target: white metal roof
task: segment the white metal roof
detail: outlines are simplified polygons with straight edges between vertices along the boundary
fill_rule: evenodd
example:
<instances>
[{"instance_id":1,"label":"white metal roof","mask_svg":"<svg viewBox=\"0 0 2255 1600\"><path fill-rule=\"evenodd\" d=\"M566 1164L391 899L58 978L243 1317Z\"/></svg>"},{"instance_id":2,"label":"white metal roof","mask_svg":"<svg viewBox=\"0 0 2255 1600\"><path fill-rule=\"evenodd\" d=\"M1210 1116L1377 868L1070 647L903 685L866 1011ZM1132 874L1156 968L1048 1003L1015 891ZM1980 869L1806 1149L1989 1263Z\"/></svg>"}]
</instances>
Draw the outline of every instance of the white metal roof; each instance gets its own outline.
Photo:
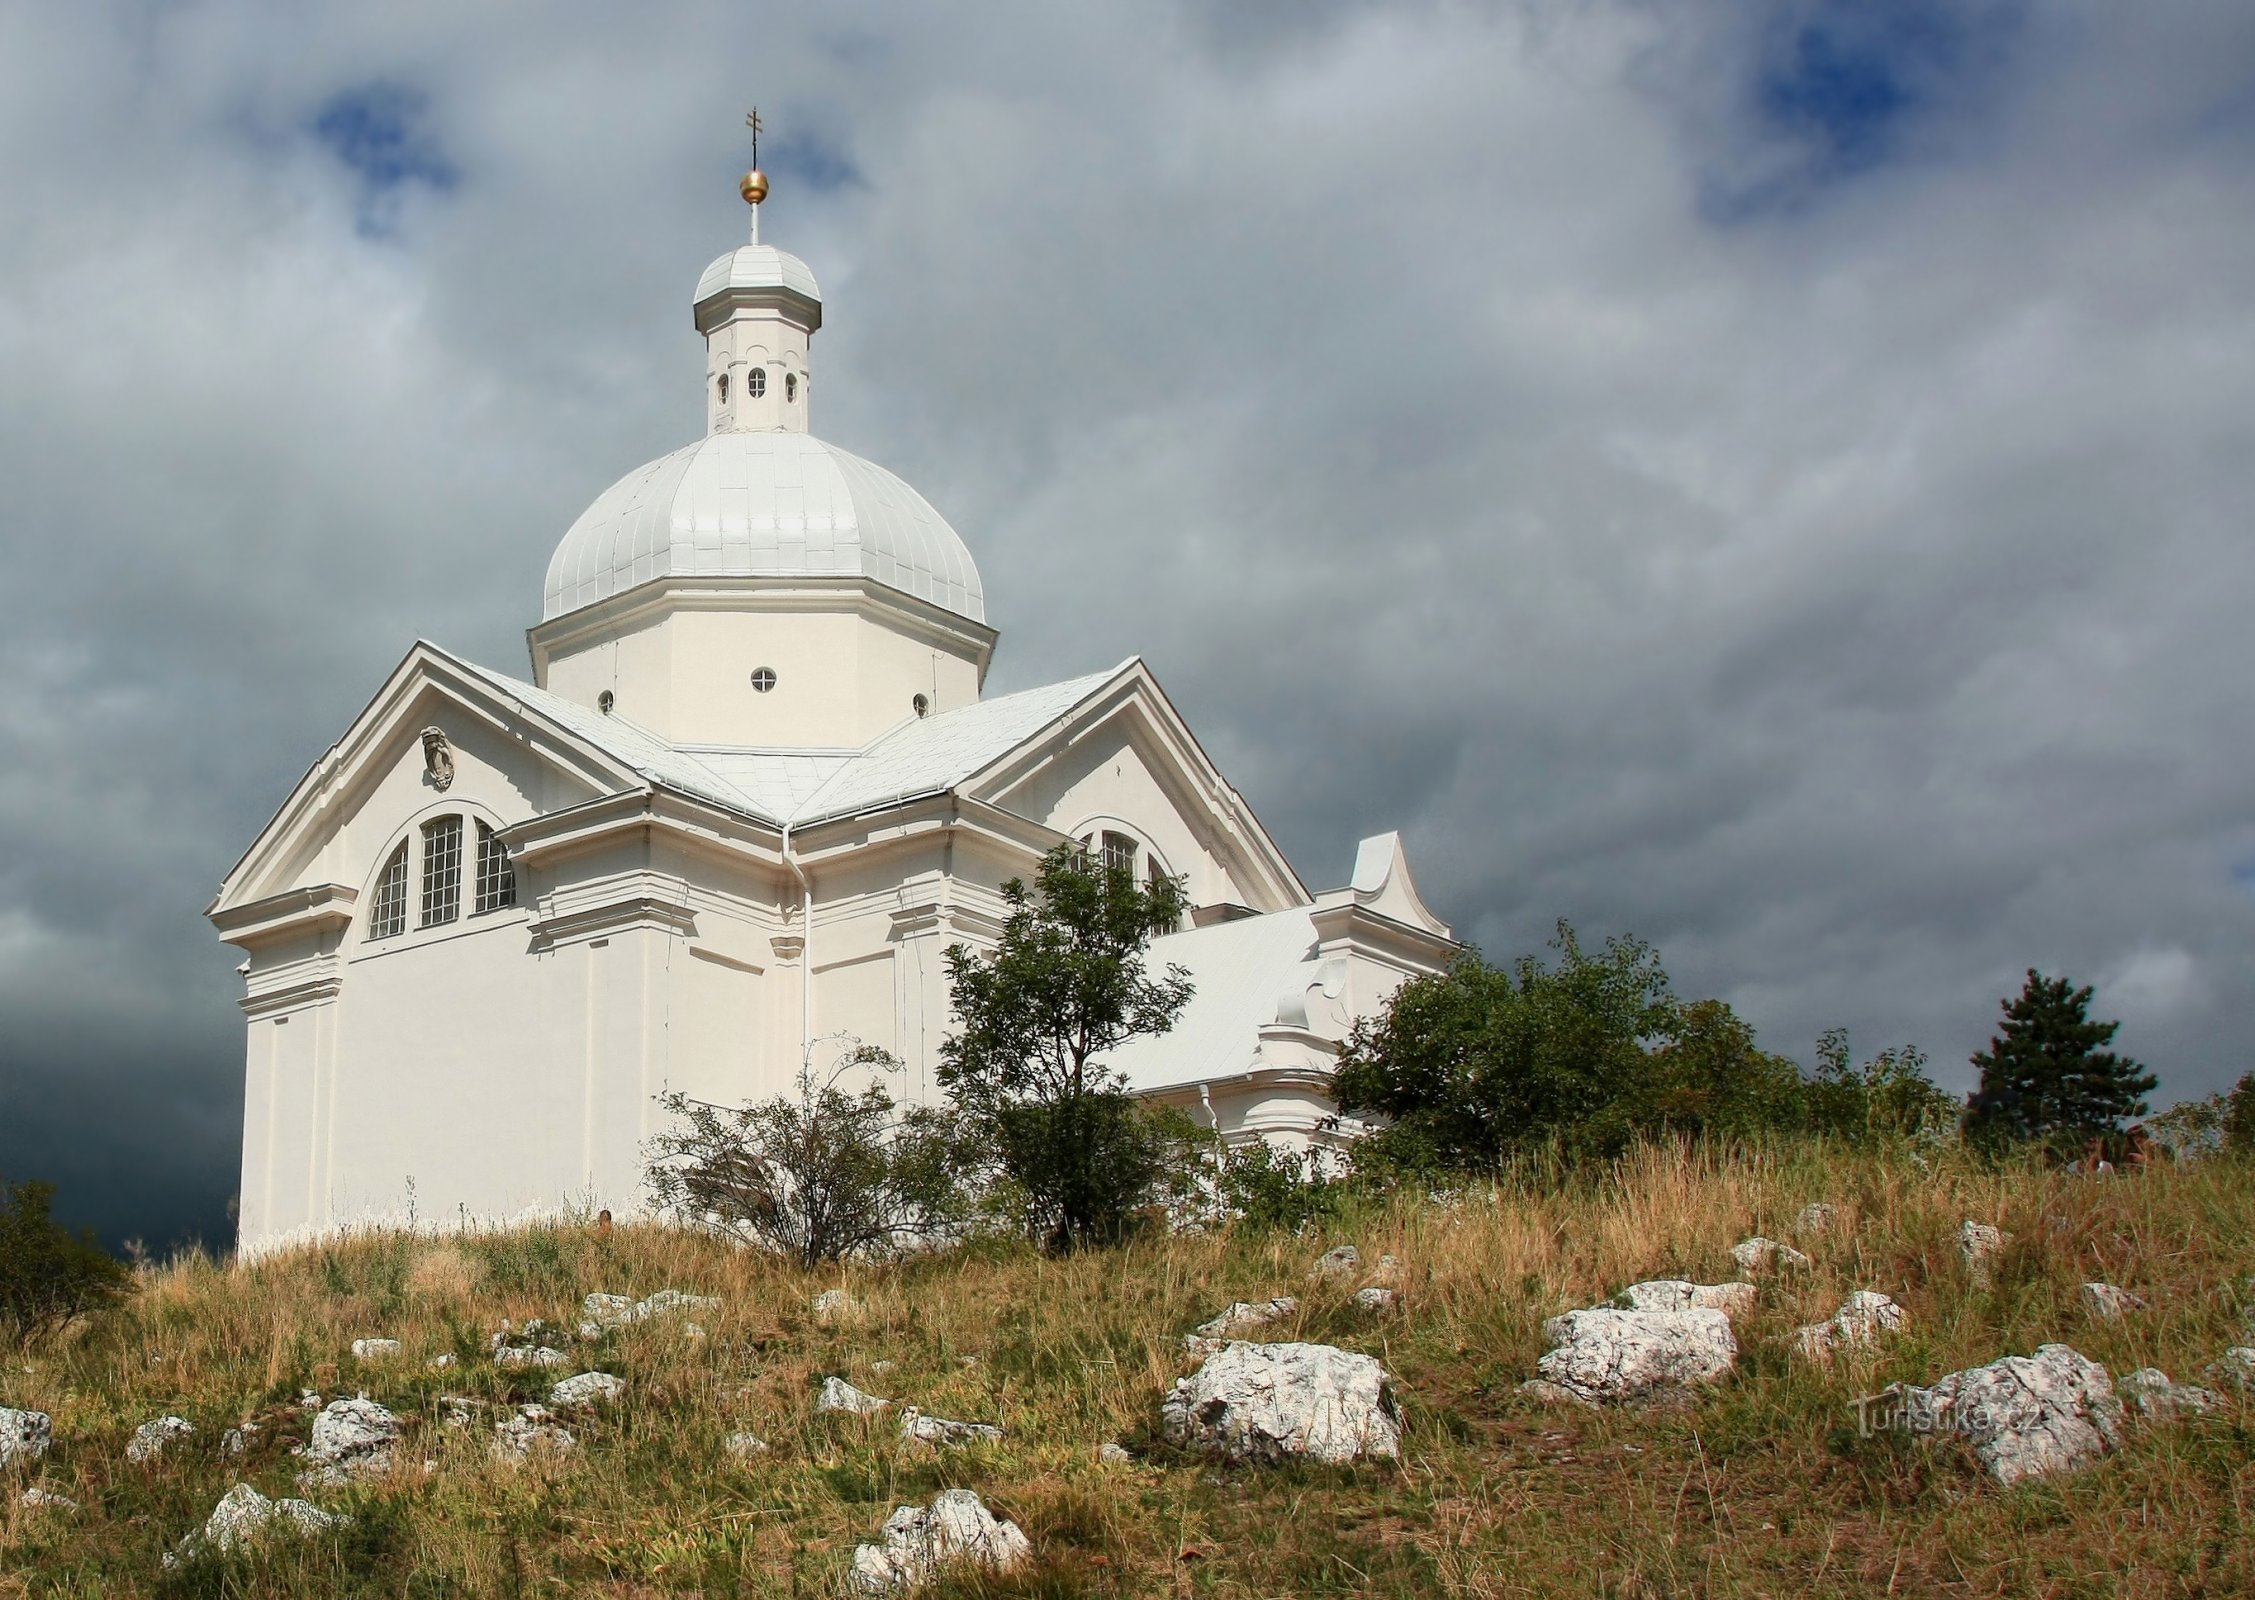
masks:
<instances>
[{"instance_id":1,"label":"white metal roof","mask_svg":"<svg viewBox=\"0 0 2255 1600\"><path fill-rule=\"evenodd\" d=\"M699 304L712 295L734 288L786 288L819 302L821 294L810 268L801 258L770 245L747 244L715 259L701 275L694 298Z\"/></svg>"},{"instance_id":2,"label":"white metal roof","mask_svg":"<svg viewBox=\"0 0 2255 1600\"><path fill-rule=\"evenodd\" d=\"M1302 996L1320 975L1316 935L1309 909L1295 908L1160 936L1147 947L1147 970L1159 976L1172 964L1187 969L1194 991L1169 1033L1134 1040L1107 1055L1105 1064L1127 1075L1130 1088L1138 1091L1229 1077L1257 1065L1260 1029L1276 1021L1287 997Z\"/></svg>"},{"instance_id":3,"label":"white metal roof","mask_svg":"<svg viewBox=\"0 0 2255 1600\"><path fill-rule=\"evenodd\" d=\"M630 472L604 491L567 532L552 557L544 590L544 621L662 575L866 577L983 623L983 587L971 555L951 526L913 488L886 470L806 433L719 432Z\"/></svg>"}]
</instances>

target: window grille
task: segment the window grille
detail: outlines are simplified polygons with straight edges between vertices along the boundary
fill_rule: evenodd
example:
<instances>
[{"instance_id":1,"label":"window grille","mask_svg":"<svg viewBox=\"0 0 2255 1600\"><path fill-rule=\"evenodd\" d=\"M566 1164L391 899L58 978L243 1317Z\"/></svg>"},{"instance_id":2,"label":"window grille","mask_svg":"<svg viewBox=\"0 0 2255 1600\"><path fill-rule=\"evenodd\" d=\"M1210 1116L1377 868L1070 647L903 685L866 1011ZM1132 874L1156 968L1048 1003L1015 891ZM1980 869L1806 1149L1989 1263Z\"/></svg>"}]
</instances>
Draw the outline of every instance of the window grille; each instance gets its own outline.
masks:
<instances>
[{"instance_id":1,"label":"window grille","mask_svg":"<svg viewBox=\"0 0 2255 1600\"><path fill-rule=\"evenodd\" d=\"M785 384L785 398L788 403L796 400L798 380L796 374L787 373Z\"/></svg>"},{"instance_id":2,"label":"window grille","mask_svg":"<svg viewBox=\"0 0 2255 1600\"><path fill-rule=\"evenodd\" d=\"M507 847L486 823L479 821L477 825L478 847L474 910L479 914L514 906L516 902L516 888L513 865Z\"/></svg>"},{"instance_id":3,"label":"window grille","mask_svg":"<svg viewBox=\"0 0 2255 1600\"><path fill-rule=\"evenodd\" d=\"M1133 875L1138 847L1136 841L1130 836L1107 830L1102 834L1103 860L1107 869L1117 868Z\"/></svg>"},{"instance_id":4,"label":"window grille","mask_svg":"<svg viewBox=\"0 0 2255 1600\"><path fill-rule=\"evenodd\" d=\"M379 939L393 937L405 931L408 875L408 843L403 839L385 866L375 889L368 927L368 938Z\"/></svg>"},{"instance_id":5,"label":"window grille","mask_svg":"<svg viewBox=\"0 0 2255 1600\"><path fill-rule=\"evenodd\" d=\"M762 397L766 390L766 374L764 368L755 367L750 369L746 375L745 390L748 397L756 399Z\"/></svg>"},{"instance_id":6,"label":"window grille","mask_svg":"<svg viewBox=\"0 0 2255 1600\"><path fill-rule=\"evenodd\" d=\"M459 816L437 818L423 825L423 855L420 926L425 928L454 921L459 914L461 878L462 820Z\"/></svg>"}]
</instances>

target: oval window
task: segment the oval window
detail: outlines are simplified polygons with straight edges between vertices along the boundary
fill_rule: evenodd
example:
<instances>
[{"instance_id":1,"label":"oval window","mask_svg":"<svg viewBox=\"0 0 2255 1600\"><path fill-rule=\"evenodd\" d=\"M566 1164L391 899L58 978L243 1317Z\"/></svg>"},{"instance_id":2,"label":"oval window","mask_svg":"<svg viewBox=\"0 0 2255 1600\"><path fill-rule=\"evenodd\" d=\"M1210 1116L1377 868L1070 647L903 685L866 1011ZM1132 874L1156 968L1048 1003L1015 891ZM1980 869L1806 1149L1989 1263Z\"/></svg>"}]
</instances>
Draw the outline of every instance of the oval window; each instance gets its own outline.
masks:
<instances>
[{"instance_id":1,"label":"oval window","mask_svg":"<svg viewBox=\"0 0 2255 1600\"><path fill-rule=\"evenodd\" d=\"M785 397L787 402L795 401L797 393L797 374L786 374Z\"/></svg>"}]
</instances>

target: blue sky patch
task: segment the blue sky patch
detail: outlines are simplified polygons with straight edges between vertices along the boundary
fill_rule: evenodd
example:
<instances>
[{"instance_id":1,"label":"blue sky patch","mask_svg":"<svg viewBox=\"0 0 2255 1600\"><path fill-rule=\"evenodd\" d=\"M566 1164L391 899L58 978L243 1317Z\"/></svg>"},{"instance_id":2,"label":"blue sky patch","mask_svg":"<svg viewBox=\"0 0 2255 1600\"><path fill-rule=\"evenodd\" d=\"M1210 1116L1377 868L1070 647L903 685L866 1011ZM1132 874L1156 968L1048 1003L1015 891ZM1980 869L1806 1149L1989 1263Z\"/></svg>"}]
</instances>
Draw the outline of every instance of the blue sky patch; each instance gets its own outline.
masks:
<instances>
[{"instance_id":1,"label":"blue sky patch","mask_svg":"<svg viewBox=\"0 0 2255 1600\"><path fill-rule=\"evenodd\" d=\"M387 236L396 232L404 193L418 186L443 194L456 188L461 174L429 126L429 97L419 90L395 83L377 82L344 89L322 105L311 122L314 135L361 180L357 227L364 236Z\"/></svg>"}]
</instances>

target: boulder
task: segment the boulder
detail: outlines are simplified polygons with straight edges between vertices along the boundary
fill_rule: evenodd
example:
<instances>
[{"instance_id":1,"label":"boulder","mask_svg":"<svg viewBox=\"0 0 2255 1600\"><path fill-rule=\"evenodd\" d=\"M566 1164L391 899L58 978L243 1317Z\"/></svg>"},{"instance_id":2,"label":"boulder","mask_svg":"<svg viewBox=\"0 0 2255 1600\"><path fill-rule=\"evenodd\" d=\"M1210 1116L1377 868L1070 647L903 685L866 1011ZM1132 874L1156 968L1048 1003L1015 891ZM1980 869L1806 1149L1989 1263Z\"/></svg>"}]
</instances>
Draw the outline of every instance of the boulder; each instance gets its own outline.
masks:
<instances>
[{"instance_id":1,"label":"boulder","mask_svg":"<svg viewBox=\"0 0 2255 1600\"><path fill-rule=\"evenodd\" d=\"M1032 1554L1030 1541L1014 1523L994 1517L973 1490L953 1489L940 1492L927 1507L899 1505L884 1524L882 1544L864 1543L856 1548L849 1581L854 1593L884 1595L918 1589L948 1566L973 1566L1002 1574L1023 1564Z\"/></svg>"},{"instance_id":2,"label":"boulder","mask_svg":"<svg viewBox=\"0 0 2255 1600\"><path fill-rule=\"evenodd\" d=\"M184 1419L171 1414L144 1423L137 1427L124 1449L128 1461L138 1464L147 1464L160 1459L174 1441L192 1436L196 1429Z\"/></svg>"},{"instance_id":3,"label":"boulder","mask_svg":"<svg viewBox=\"0 0 2255 1600\"><path fill-rule=\"evenodd\" d=\"M401 1342L392 1338L359 1338L352 1341L351 1353L356 1360L370 1362L395 1358L401 1353Z\"/></svg>"},{"instance_id":4,"label":"boulder","mask_svg":"<svg viewBox=\"0 0 2255 1600\"><path fill-rule=\"evenodd\" d=\"M839 1412L862 1416L872 1415L886 1407L891 1402L860 1390L838 1376L825 1377L817 1399L816 1410L824 1413Z\"/></svg>"},{"instance_id":5,"label":"boulder","mask_svg":"<svg viewBox=\"0 0 2255 1600\"><path fill-rule=\"evenodd\" d=\"M1794 1233L1806 1236L1816 1236L1830 1231L1837 1219L1836 1207L1828 1203L1816 1202L1807 1205L1797 1214L1791 1229Z\"/></svg>"},{"instance_id":6,"label":"boulder","mask_svg":"<svg viewBox=\"0 0 2255 1600\"><path fill-rule=\"evenodd\" d=\"M2157 1422L2167 1422L2220 1409L2224 1403L2223 1397L2212 1390L2197 1386L2176 1384L2159 1368L2141 1368L2123 1377L2116 1388L2128 1405L2146 1419Z\"/></svg>"},{"instance_id":7,"label":"boulder","mask_svg":"<svg viewBox=\"0 0 2255 1600\"><path fill-rule=\"evenodd\" d=\"M492 1450L497 1459L524 1460L537 1452L562 1453L576 1447L575 1437L554 1419L553 1414L540 1404L521 1404L510 1414L497 1420Z\"/></svg>"},{"instance_id":8,"label":"boulder","mask_svg":"<svg viewBox=\"0 0 2255 1600\"><path fill-rule=\"evenodd\" d=\"M1995 1258L2000 1255L2007 1237L1996 1227L1969 1219L1962 1222L1957 1236L1961 1256L1969 1272L1978 1283L1986 1284L1992 1277Z\"/></svg>"},{"instance_id":9,"label":"boulder","mask_svg":"<svg viewBox=\"0 0 2255 1600\"><path fill-rule=\"evenodd\" d=\"M1101 1464L1110 1465L1127 1465L1133 1463L1134 1457L1125 1447L1115 1442L1107 1442L1099 1447L1098 1459Z\"/></svg>"},{"instance_id":10,"label":"boulder","mask_svg":"<svg viewBox=\"0 0 2255 1600\"><path fill-rule=\"evenodd\" d=\"M770 1446L750 1431L737 1431L728 1435L724 1442L724 1447L730 1456L741 1462L746 1462L770 1452Z\"/></svg>"},{"instance_id":11,"label":"boulder","mask_svg":"<svg viewBox=\"0 0 2255 1600\"><path fill-rule=\"evenodd\" d=\"M1789 1245L1760 1236L1753 1236L1733 1246L1731 1255L1742 1271L1751 1273L1767 1271L1777 1267L1807 1268L1811 1263L1808 1256Z\"/></svg>"},{"instance_id":12,"label":"boulder","mask_svg":"<svg viewBox=\"0 0 2255 1600\"><path fill-rule=\"evenodd\" d=\"M1666 1312L1600 1308L1571 1311L1547 1320L1542 1331L1553 1347L1539 1360L1535 1396L1553 1400L1562 1394L1588 1404L1679 1399L1693 1387L1726 1377L1735 1367L1737 1347L1726 1312L1696 1307Z\"/></svg>"},{"instance_id":13,"label":"boulder","mask_svg":"<svg viewBox=\"0 0 2255 1600\"><path fill-rule=\"evenodd\" d=\"M1634 1311L1675 1311L1693 1309L1719 1310L1729 1315L1751 1314L1759 1292L1754 1285L1742 1282L1702 1285L1683 1280L1652 1280L1631 1285L1616 1298Z\"/></svg>"},{"instance_id":14,"label":"boulder","mask_svg":"<svg viewBox=\"0 0 2255 1600\"><path fill-rule=\"evenodd\" d=\"M309 1441L301 1453L308 1465L298 1476L299 1487L338 1486L389 1471L392 1464L392 1449L400 1435L399 1419L383 1406L363 1396L331 1402L314 1420Z\"/></svg>"},{"instance_id":15,"label":"boulder","mask_svg":"<svg viewBox=\"0 0 2255 1600\"><path fill-rule=\"evenodd\" d=\"M2106 1370L2063 1344L2044 1344L2030 1357L2006 1357L1982 1367L1951 1373L1929 1388L1896 1384L1884 1393L1895 1398L1913 1432L1955 1432L1967 1438L1984 1467L2003 1485L2087 1467L2120 1442L2121 1408Z\"/></svg>"},{"instance_id":16,"label":"boulder","mask_svg":"<svg viewBox=\"0 0 2255 1600\"><path fill-rule=\"evenodd\" d=\"M1003 1429L994 1425L952 1420L926 1415L914 1406L904 1408L900 1433L901 1440L938 1446L959 1447L977 1443L1000 1443L1004 1436Z\"/></svg>"},{"instance_id":17,"label":"boulder","mask_svg":"<svg viewBox=\"0 0 2255 1600\"><path fill-rule=\"evenodd\" d=\"M47 1452L52 1438L51 1418L43 1412L0 1407L0 1470L36 1460Z\"/></svg>"},{"instance_id":18,"label":"boulder","mask_svg":"<svg viewBox=\"0 0 2255 1600\"><path fill-rule=\"evenodd\" d=\"M1300 1304L1294 1297L1278 1297L1262 1303L1236 1302L1183 1338L1183 1348L1193 1354L1210 1355L1230 1338L1254 1332L1296 1314Z\"/></svg>"},{"instance_id":19,"label":"boulder","mask_svg":"<svg viewBox=\"0 0 2255 1600\"><path fill-rule=\"evenodd\" d=\"M228 1555L251 1548L270 1535L310 1536L340 1526L349 1519L322 1511L305 1500L291 1499L270 1500L248 1485L238 1483L223 1496L201 1529L190 1533L163 1560L165 1568L175 1568L206 1553Z\"/></svg>"},{"instance_id":20,"label":"boulder","mask_svg":"<svg viewBox=\"0 0 2255 1600\"><path fill-rule=\"evenodd\" d=\"M1874 1344L1879 1333L1897 1331L1905 1324L1906 1312L1889 1297L1874 1290L1852 1291L1829 1320L1799 1328L1797 1339L1800 1352L1813 1359L1824 1359L1837 1350Z\"/></svg>"},{"instance_id":21,"label":"boulder","mask_svg":"<svg viewBox=\"0 0 2255 1600\"><path fill-rule=\"evenodd\" d=\"M1311 1276L1320 1279L1335 1279L1356 1275L1360 1262L1359 1252L1355 1246L1348 1244L1333 1248L1318 1259L1311 1269Z\"/></svg>"},{"instance_id":22,"label":"boulder","mask_svg":"<svg viewBox=\"0 0 2255 1600\"><path fill-rule=\"evenodd\" d=\"M611 1374L598 1371L590 1371L559 1381L550 1391L551 1404L568 1407L599 1405L617 1400L625 1392L625 1381Z\"/></svg>"},{"instance_id":23,"label":"boulder","mask_svg":"<svg viewBox=\"0 0 2255 1600\"><path fill-rule=\"evenodd\" d=\"M1397 1292L1391 1287L1372 1285L1359 1290L1353 1298L1357 1308L1367 1313L1376 1314L1382 1313L1392 1308L1397 1298Z\"/></svg>"},{"instance_id":24,"label":"boulder","mask_svg":"<svg viewBox=\"0 0 2255 1600\"><path fill-rule=\"evenodd\" d=\"M636 1302L629 1296L611 1293L590 1293L583 1298L581 1310L583 1337L598 1336L620 1328L683 1312L717 1312L721 1302L715 1297L695 1296L668 1286Z\"/></svg>"},{"instance_id":25,"label":"boulder","mask_svg":"<svg viewBox=\"0 0 2255 1600\"><path fill-rule=\"evenodd\" d=\"M2108 1283L2088 1282L2081 1286L2081 1296L2086 1310L2098 1321L2119 1321L2132 1310L2145 1308L2146 1302L2122 1288Z\"/></svg>"},{"instance_id":26,"label":"boulder","mask_svg":"<svg viewBox=\"0 0 2255 1600\"><path fill-rule=\"evenodd\" d=\"M1400 1451L1400 1416L1383 1370L1374 1358L1312 1343L1233 1343L1206 1359L1196 1374L1178 1380L1161 1409L1162 1431L1171 1442L1239 1460L1270 1461L1298 1455L1325 1462L1346 1462L1364 1456L1394 1458Z\"/></svg>"}]
</instances>

